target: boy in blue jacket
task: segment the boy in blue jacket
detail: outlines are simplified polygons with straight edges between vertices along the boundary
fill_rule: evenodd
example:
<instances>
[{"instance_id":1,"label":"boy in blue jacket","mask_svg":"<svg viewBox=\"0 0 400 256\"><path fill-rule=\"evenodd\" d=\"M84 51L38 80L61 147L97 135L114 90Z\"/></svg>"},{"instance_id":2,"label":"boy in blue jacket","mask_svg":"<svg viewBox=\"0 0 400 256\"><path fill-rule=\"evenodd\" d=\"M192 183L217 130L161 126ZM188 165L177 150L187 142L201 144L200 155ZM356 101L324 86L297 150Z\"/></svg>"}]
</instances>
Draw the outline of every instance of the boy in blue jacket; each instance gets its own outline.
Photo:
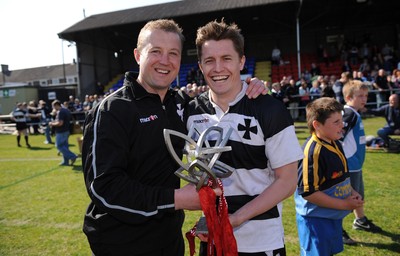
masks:
<instances>
[{"instance_id":1,"label":"boy in blue jacket","mask_svg":"<svg viewBox=\"0 0 400 256\"><path fill-rule=\"evenodd\" d=\"M368 86L357 80L350 80L343 88L343 93L346 103L344 107L344 113L343 117L344 123L342 143L343 149L348 162L348 167L350 175L351 185L361 196L364 200L364 185L362 173L362 167L365 159L366 149L366 139L361 116L358 112L364 109L368 98ZM379 232L383 230L366 217L364 213L364 207L362 206L355 209L354 210L355 219L353 223L353 229L362 230L372 232ZM350 245L356 243L353 239L352 240L344 229L343 232L343 242Z\"/></svg>"}]
</instances>

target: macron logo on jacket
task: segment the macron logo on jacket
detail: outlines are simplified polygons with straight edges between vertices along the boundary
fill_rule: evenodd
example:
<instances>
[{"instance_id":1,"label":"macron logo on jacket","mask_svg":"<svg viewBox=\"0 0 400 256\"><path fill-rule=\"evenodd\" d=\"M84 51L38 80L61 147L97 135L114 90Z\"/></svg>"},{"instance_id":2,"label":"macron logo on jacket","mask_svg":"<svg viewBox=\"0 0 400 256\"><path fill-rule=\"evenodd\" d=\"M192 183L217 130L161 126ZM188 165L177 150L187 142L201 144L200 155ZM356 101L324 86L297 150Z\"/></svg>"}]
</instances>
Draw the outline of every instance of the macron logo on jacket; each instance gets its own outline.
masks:
<instances>
[{"instance_id":1,"label":"macron logo on jacket","mask_svg":"<svg viewBox=\"0 0 400 256\"><path fill-rule=\"evenodd\" d=\"M151 115L148 117L141 118L139 119L140 123L145 123L156 120L157 118L158 120L158 116L156 115Z\"/></svg>"}]
</instances>

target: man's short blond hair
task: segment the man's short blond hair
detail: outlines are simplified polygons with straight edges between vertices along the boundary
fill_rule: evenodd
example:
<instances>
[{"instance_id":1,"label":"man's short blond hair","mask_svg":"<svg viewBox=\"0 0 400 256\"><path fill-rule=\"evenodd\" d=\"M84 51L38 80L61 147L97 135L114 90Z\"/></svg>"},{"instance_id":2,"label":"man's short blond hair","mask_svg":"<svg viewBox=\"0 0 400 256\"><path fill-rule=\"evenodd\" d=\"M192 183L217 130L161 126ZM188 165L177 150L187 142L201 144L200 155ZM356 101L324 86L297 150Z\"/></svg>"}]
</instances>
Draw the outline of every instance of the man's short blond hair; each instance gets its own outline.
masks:
<instances>
[{"instance_id":1,"label":"man's short blond hair","mask_svg":"<svg viewBox=\"0 0 400 256\"><path fill-rule=\"evenodd\" d=\"M182 49L185 38L183 35L183 31L181 27L173 20L169 19L159 19L157 20L153 20L146 23L145 25L141 30L138 37L137 45L137 49L140 51L143 49L147 31L160 30L167 32L175 33L179 36L181 43L181 47Z\"/></svg>"}]
</instances>

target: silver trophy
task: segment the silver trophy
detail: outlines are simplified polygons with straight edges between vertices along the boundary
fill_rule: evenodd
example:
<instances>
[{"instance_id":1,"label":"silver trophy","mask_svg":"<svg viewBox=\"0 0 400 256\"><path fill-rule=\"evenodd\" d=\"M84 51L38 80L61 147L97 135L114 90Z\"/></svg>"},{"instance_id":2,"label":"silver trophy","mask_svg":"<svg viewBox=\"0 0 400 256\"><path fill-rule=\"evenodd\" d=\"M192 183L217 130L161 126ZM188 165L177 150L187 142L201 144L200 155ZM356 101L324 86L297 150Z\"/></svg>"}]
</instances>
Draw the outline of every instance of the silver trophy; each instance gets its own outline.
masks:
<instances>
[{"instance_id":1,"label":"silver trophy","mask_svg":"<svg viewBox=\"0 0 400 256\"><path fill-rule=\"evenodd\" d=\"M216 181L217 178L225 178L229 176L233 173L234 169L218 160L222 152L226 152L231 150L231 146L225 146L233 130L231 127L225 136L223 136L223 130L221 127L213 126L200 133L196 128L190 129L189 136L173 130L164 129L164 137L168 150L177 163L181 166L175 173L180 178L196 185L196 189L198 190L203 186L207 185L209 180ZM183 160L178 157L173 147L171 140L171 136L178 136L186 141L185 149L183 153L187 161L184 164ZM206 137L212 134L216 139L215 145L212 147ZM190 137L195 133L199 134L199 138L197 143Z\"/></svg>"}]
</instances>

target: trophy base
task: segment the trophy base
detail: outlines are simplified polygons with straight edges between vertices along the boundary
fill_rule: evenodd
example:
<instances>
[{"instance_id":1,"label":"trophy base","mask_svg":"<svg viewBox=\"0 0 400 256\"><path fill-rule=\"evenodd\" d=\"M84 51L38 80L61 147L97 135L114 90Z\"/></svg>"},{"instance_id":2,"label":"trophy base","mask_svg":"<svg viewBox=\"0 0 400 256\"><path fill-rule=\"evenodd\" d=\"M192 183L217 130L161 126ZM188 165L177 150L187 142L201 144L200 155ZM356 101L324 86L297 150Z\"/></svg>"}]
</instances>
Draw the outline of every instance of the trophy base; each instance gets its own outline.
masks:
<instances>
[{"instance_id":1,"label":"trophy base","mask_svg":"<svg viewBox=\"0 0 400 256\"><path fill-rule=\"evenodd\" d=\"M200 217L199 221L198 221L195 234L197 235L198 234L208 234L208 231L206 219L203 215L203 217Z\"/></svg>"}]
</instances>

